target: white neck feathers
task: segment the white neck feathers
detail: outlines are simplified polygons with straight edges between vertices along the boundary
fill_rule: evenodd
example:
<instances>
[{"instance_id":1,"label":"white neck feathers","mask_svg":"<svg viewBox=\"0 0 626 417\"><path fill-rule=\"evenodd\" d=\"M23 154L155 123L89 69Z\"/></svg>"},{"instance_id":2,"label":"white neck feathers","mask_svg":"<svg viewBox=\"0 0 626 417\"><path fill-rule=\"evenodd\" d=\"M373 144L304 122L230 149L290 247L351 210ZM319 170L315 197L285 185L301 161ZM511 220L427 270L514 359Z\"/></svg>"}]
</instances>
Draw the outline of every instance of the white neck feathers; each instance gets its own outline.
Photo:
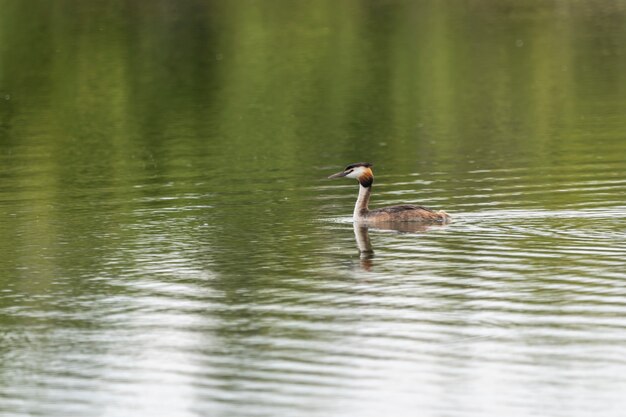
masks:
<instances>
[{"instance_id":1,"label":"white neck feathers","mask_svg":"<svg viewBox=\"0 0 626 417\"><path fill-rule=\"evenodd\" d=\"M359 192L357 200L355 206L353 214L353 219L356 220L362 219L369 211L368 204L371 192L371 187L365 187L359 183Z\"/></svg>"}]
</instances>

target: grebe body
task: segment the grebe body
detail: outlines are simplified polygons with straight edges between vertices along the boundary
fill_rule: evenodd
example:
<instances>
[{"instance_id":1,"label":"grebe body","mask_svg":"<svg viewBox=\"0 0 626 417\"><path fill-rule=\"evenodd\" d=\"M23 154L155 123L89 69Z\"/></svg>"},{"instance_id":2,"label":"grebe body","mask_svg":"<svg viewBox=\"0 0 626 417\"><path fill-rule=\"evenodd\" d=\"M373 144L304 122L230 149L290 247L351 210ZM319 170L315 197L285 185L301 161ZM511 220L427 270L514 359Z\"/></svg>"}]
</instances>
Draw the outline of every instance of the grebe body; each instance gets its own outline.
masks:
<instances>
[{"instance_id":1,"label":"grebe body","mask_svg":"<svg viewBox=\"0 0 626 417\"><path fill-rule=\"evenodd\" d=\"M344 177L357 179L359 183L359 192L353 215L353 221L370 224L401 222L416 222L424 224L443 224L451 222L450 216L444 211L436 211L422 206L405 204L381 208L373 210L369 210L368 206L374 179L373 173L371 168L372 164L364 162L349 165L342 171L327 177L331 179Z\"/></svg>"}]
</instances>

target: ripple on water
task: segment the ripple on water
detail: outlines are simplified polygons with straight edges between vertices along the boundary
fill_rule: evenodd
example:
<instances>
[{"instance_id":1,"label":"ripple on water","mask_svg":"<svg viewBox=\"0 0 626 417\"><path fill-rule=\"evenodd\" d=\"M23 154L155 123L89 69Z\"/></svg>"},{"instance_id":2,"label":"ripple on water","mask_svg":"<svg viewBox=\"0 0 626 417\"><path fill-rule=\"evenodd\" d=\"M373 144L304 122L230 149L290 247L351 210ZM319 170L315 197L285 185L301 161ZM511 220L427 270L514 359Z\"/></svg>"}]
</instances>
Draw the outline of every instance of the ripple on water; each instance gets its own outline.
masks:
<instances>
[{"instance_id":1,"label":"ripple on water","mask_svg":"<svg viewBox=\"0 0 626 417\"><path fill-rule=\"evenodd\" d=\"M246 192L161 194L140 196L131 193L108 201L106 211L130 205L119 225L105 211L98 213L105 224L89 237L109 244L93 264L56 268L75 275L71 283L59 276L37 296L19 299L16 306L2 310L15 320L5 340L11 349L5 358L4 377L11 382L0 410L26 410L32 414L85 415L98 408L114 416L132 408L156 415L181 415L180 401L184 401L193 416L211 410L219 415L406 415L418 408L428 415L454 415L462 408L464 416L501 415L538 415L569 416L612 411L610 404L624 404L619 387L626 385L626 276L624 272L626 208L618 195L625 190L625 182L601 170L575 180L555 170L551 184L534 184L531 170L475 171L449 186L445 173L409 181L380 176L374 205L418 202L451 211L454 223L410 233L371 229L368 233L375 251L372 259L358 257L351 218L354 185L315 188L323 196L314 200L323 220L309 222L278 215L271 225L236 214L247 209ZM281 199L273 191L266 197L268 205ZM23 369L33 369L38 381L33 383ZM42 398L41 406L29 406L29 398ZM311 202L308 191L296 195ZM566 196L565 200L552 200L552 194ZM178 402L159 401L176 396Z\"/></svg>"}]
</instances>

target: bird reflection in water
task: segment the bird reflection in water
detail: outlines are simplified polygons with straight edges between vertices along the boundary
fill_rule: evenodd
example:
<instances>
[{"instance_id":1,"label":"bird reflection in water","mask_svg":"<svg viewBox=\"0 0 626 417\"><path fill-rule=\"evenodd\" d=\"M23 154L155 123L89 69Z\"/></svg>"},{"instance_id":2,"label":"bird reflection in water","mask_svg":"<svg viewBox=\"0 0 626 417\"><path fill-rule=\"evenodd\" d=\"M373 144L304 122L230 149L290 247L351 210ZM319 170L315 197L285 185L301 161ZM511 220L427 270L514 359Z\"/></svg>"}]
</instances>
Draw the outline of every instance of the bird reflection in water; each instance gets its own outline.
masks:
<instances>
[{"instance_id":1,"label":"bird reflection in water","mask_svg":"<svg viewBox=\"0 0 626 417\"><path fill-rule=\"evenodd\" d=\"M434 228L442 228L446 225L429 225L412 222L392 222L384 223L378 222L374 227L366 223L358 222L354 222L353 225L356 243L359 251L360 263L360 267L366 271L370 271L374 264L374 250L370 239L369 232L370 227L374 230L393 231L401 233L422 233Z\"/></svg>"}]
</instances>

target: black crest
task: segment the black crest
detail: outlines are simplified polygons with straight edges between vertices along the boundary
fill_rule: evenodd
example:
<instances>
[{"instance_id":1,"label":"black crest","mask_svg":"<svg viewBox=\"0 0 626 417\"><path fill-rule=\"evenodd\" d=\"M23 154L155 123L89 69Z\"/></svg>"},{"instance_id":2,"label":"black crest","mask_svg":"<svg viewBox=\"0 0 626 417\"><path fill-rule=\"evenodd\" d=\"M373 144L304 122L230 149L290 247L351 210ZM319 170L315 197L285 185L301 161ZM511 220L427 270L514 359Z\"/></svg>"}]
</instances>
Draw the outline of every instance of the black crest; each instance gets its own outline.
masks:
<instances>
[{"instance_id":1,"label":"black crest","mask_svg":"<svg viewBox=\"0 0 626 417\"><path fill-rule=\"evenodd\" d=\"M352 169L354 168L363 166L364 167L370 167L374 166L370 163L368 162L360 162L358 163L354 163L349 165L344 169L347 170Z\"/></svg>"}]
</instances>

